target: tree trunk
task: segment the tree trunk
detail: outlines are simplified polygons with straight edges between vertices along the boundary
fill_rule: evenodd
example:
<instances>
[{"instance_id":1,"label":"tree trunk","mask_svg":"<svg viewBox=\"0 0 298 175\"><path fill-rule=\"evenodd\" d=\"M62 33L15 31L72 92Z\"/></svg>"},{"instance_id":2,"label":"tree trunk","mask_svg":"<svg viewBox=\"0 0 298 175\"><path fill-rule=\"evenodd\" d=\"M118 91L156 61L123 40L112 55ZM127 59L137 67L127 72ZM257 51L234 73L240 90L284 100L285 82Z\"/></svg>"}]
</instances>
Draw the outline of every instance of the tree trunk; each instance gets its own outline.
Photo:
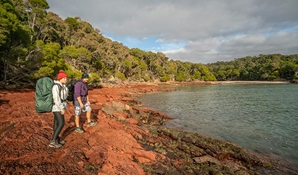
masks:
<instances>
[{"instance_id":1,"label":"tree trunk","mask_svg":"<svg viewBox=\"0 0 298 175\"><path fill-rule=\"evenodd\" d=\"M1 58L0 72L3 71L3 75L1 72L1 79L4 81L8 80L7 79L7 65L5 60L4 57L1 57ZM4 69L1 68L2 66L3 68Z\"/></svg>"}]
</instances>

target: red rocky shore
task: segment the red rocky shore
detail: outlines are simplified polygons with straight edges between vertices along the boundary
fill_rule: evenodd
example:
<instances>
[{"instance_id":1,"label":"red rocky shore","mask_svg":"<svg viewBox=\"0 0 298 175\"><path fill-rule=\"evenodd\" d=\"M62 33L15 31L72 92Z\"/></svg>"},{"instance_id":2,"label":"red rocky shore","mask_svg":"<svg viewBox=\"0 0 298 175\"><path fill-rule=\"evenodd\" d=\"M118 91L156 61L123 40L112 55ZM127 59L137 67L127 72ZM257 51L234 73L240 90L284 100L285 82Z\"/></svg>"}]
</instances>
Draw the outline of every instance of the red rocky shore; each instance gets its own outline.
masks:
<instances>
[{"instance_id":1,"label":"red rocky shore","mask_svg":"<svg viewBox=\"0 0 298 175\"><path fill-rule=\"evenodd\" d=\"M165 122L171 118L160 112L140 107L136 97L144 93L165 90L172 90L160 85L129 84L116 87L107 87L91 90L90 95L93 119L99 122L95 127L86 128L86 118L83 114L81 119L85 132L81 134L74 132L74 112L73 105L69 102L69 108L65 116L65 126L61 135L67 142L62 148L56 149L48 147L52 132L53 117L51 113L37 114L35 110L34 90L29 89L15 90L0 90L0 174L117 174L134 175L157 174L283 174L298 174L297 172L281 163L251 152L231 143L221 141L195 134L162 127Z\"/></svg>"}]
</instances>

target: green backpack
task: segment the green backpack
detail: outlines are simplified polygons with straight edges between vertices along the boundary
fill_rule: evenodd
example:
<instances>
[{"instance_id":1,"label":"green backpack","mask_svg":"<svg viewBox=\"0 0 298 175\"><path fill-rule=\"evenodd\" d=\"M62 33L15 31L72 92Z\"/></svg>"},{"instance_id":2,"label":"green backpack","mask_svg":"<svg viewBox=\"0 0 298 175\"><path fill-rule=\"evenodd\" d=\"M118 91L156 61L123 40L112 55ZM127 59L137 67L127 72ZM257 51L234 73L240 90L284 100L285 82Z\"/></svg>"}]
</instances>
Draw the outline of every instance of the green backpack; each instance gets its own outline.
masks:
<instances>
[{"instance_id":1,"label":"green backpack","mask_svg":"<svg viewBox=\"0 0 298 175\"><path fill-rule=\"evenodd\" d=\"M38 80L36 84L35 95L36 108L36 112L39 113L51 112L54 104L52 94L52 88L54 85L58 85L60 93L58 94L61 94L61 91L62 87L58 84L54 83L54 82L51 78L47 77L43 77Z\"/></svg>"}]
</instances>

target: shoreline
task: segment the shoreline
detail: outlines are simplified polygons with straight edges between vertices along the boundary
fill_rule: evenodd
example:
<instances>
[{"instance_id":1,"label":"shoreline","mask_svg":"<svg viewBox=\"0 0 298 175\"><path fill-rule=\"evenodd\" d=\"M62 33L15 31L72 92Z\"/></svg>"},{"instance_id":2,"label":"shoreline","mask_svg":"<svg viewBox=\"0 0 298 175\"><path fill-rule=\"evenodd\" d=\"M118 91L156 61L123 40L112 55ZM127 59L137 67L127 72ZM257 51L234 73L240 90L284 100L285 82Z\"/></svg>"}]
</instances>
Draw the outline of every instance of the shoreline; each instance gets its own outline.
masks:
<instances>
[{"instance_id":1,"label":"shoreline","mask_svg":"<svg viewBox=\"0 0 298 175\"><path fill-rule=\"evenodd\" d=\"M161 91L173 91L167 84L137 84L109 85L99 89L90 90L90 95L93 118L100 122L96 127L87 128L85 123L86 117L82 117L82 124L86 133L80 134L74 132L74 124L73 107L71 103L65 117L65 126L62 132L62 136L66 141L66 145L59 149L48 148L48 142L52 133L52 114L35 114L34 90L20 90L16 91L6 90L0 90L0 110L4 112L0 113L0 142L1 160L0 173L48 173L53 174L59 173L88 174L160 174L167 172L174 174L208 174L212 173L231 174L266 174L270 173L287 174L298 174L298 172L290 169L281 162L275 162L269 158L240 147L232 143L221 141L197 134L163 127L170 117L158 111L139 107L140 103L137 99L142 94ZM197 84L205 84L210 82L200 82Z\"/></svg>"},{"instance_id":2,"label":"shoreline","mask_svg":"<svg viewBox=\"0 0 298 175\"><path fill-rule=\"evenodd\" d=\"M205 85L232 84L294 84L288 81L224 81L210 82L206 81L208 82L197 82L183 83L163 84L159 84L160 86L164 86L168 88L172 86L175 90L175 86L179 86L190 85L190 86L195 85ZM259 152L258 152L239 146L243 149L251 153L252 154L259 154L257 155L266 157L266 159L271 161L275 166L279 166L283 167L291 172L290 174L298 174L298 169L292 169L292 165L293 166L295 167L295 163L288 159L271 153ZM186 132L200 135L200 136L217 140L233 144L235 143L228 141L227 141L209 136L204 134L191 131L188 131L181 128L178 128L174 126L162 126L167 129L172 129L184 132ZM166 91L164 90L157 90L160 91ZM235 144L235 145L240 146L236 144ZM168 91L170 90L165 90Z\"/></svg>"},{"instance_id":3,"label":"shoreline","mask_svg":"<svg viewBox=\"0 0 298 175\"><path fill-rule=\"evenodd\" d=\"M218 81L216 82L211 83L213 84L291 84L291 82L289 81Z\"/></svg>"},{"instance_id":4,"label":"shoreline","mask_svg":"<svg viewBox=\"0 0 298 175\"><path fill-rule=\"evenodd\" d=\"M297 84L290 81L199 81L181 82L174 81L162 82L125 82L125 81L119 84L103 83L101 83L101 86L108 87L117 87L130 86L139 85L158 86L180 86L199 85L217 85L236 84Z\"/></svg>"},{"instance_id":5,"label":"shoreline","mask_svg":"<svg viewBox=\"0 0 298 175\"><path fill-rule=\"evenodd\" d=\"M289 81L194 81L192 82L173 82L165 83L163 84L174 85L209 85L226 84L293 84ZM163 85L161 82L160 85Z\"/></svg>"},{"instance_id":6,"label":"shoreline","mask_svg":"<svg viewBox=\"0 0 298 175\"><path fill-rule=\"evenodd\" d=\"M192 135L198 135L201 137L218 141L220 142L234 145L240 149L251 155L251 156L260 158L262 163L260 164L266 164L265 167L270 169L272 170L264 170L267 172L274 173L278 172L278 174L298 174L298 169L292 169L292 165L293 165L290 161L282 157L280 157L276 155L272 155L268 153L256 152L237 145L231 142L219 139L214 138L206 135L202 135L201 133L197 133L180 129L178 128L165 126L164 125L160 126L160 127L168 130L174 130L174 132L184 133L188 133ZM145 85L161 86L154 92L159 92L163 91L167 92L170 91L174 91L176 86L180 86L203 85L226 84L292 84L288 81L226 81L222 82L220 81L216 82L202 81L199 81L195 82L183 82L153 83L149 83ZM136 96L137 97L146 93L148 92L142 92L142 93ZM155 132L160 129L158 126L158 129L155 128L153 132ZM156 112L160 112L155 110L150 109L148 109ZM276 169L271 167L276 165ZM152 126L149 126L149 129L152 129ZM142 105L141 102L139 105L140 105L142 109ZM133 85L139 85L139 83L137 83ZM170 115L171 120L172 119ZM262 158L259 157L261 156Z\"/></svg>"}]
</instances>

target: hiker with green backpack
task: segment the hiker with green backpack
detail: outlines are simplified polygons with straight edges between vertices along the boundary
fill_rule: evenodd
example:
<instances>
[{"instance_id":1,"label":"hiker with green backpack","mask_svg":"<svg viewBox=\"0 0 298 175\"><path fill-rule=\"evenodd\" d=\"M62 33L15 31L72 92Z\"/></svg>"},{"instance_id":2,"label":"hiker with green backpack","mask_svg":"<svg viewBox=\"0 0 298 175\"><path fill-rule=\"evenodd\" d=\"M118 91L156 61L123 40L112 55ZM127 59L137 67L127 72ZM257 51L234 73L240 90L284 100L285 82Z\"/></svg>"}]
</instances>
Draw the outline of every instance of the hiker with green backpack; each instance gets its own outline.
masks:
<instances>
[{"instance_id":1,"label":"hiker with green backpack","mask_svg":"<svg viewBox=\"0 0 298 175\"><path fill-rule=\"evenodd\" d=\"M61 131L64 126L65 122L64 116L67 105L68 88L66 87L67 77L68 77L63 70L60 70L57 76L57 80L52 80L51 78L47 77L43 77L38 80L36 84L35 98L36 106L36 112L39 113L45 113L52 112L54 116L53 133L52 138L50 142L49 147L58 148L65 144L65 141L60 139L59 135Z\"/></svg>"},{"instance_id":2,"label":"hiker with green backpack","mask_svg":"<svg viewBox=\"0 0 298 175\"><path fill-rule=\"evenodd\" d=\"M53 133L52 138L50 142L49 147L58 148L65 144L65 141L60 139L59 135L65 123L64 115L67 107L67 101L66 99L68 94L68 90L65 84L67 81L67 74L62 70L60 70L57 76L57 80L52 80L51 78L47 77L40 78L37 82L36 87L36 92L35 96L36 100L36 111L39 113L52 112L54 116Z\"/></svg>"},{"instance_id":3,"label":"hiker with green backpack","mask_svg":"<svg viewBox=\"0 0 298 175\"><path fill-rule=\"evenodd\" d=\"M54 84L52 89L53 99L54 104L52 108L52 111L54 115L54 121L53 130L54 130L53 134L52 139L50 142L49 147L59 148L60 147L65 144L65 141L60 139L59 135L65 123L64 115L67 108L67 101L68 89L65 84L66 84L67 80L67 74L64 73L64 71L60 70L57 76L57 80L54 80Z\"/></svg>"}]
</instances>

